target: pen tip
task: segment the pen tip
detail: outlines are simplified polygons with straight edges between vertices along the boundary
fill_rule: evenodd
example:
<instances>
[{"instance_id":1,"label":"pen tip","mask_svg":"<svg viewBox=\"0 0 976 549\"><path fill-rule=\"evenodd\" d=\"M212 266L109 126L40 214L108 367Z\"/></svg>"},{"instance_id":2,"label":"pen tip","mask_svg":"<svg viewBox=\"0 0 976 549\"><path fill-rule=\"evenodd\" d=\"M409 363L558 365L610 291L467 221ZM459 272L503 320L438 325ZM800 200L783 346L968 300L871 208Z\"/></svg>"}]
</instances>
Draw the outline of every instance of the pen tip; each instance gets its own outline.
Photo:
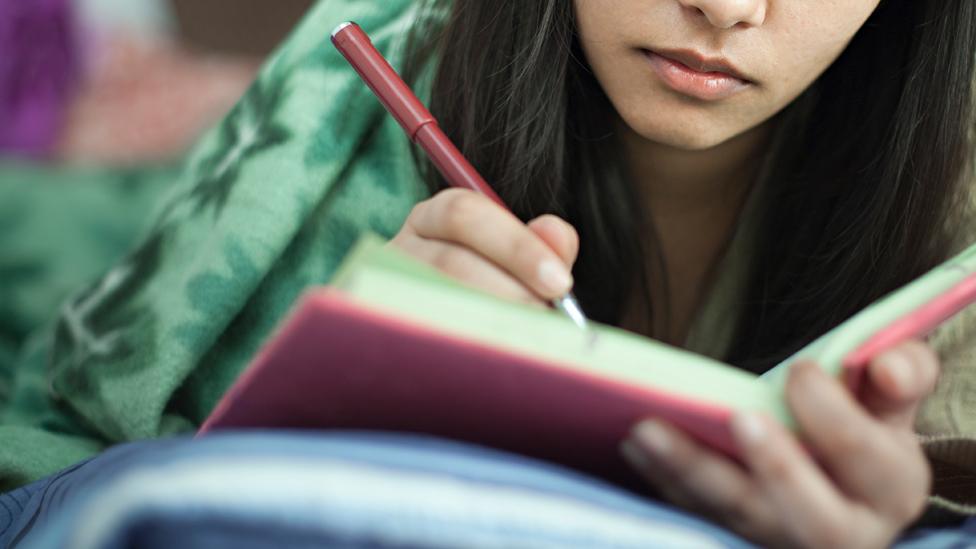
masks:
<instances>
[{"instance_id":1,"label":"pen tip","mask_svg":"<svg viewBox=\"0 0 976 549\"><path fill-rule=\"evenodd\" d=\"M577 326L586 336L585 348L587 352L592 352L596 346L599 338L598 332L592 329L589 322L577 300L573 294L571 293L557 300L557 307L570 317Z\"/></svg>"},{"instance_id":2,"label":"pen tip","mask_svg":"<svg viewBox=\"0 0 976 549\"><path fill-rule=\"evenodd\" d=\"M579 304L575 298L572 293L555 300L556 307L562 311L573 320L574 323L581 329L585 331L589 329L588 321Z\"/></svg>"}]
</instances>

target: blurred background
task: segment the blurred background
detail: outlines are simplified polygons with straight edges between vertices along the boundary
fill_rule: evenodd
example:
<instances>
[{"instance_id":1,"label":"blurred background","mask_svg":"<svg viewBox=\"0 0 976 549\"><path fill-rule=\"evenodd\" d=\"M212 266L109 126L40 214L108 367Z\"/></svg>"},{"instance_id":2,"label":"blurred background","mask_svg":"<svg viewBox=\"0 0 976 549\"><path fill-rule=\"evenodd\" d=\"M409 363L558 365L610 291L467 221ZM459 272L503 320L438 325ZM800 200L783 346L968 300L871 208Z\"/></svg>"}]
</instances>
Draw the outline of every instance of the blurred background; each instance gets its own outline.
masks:
<instances>
[{"instance_id":1,"label":"blurred background","mask_svg":"<svg viewBox=\"0 0 976 549\"><path fill-rule=\"evenodd\" d=\"M152 213L180 175L184 156L201 135L224 117L250 85L266 56L285 38L314 0L0 0L0 404L4 403L12 385L13 368L30 336L56 314L62 301L91 282L127 254L154 220Z\"/></svg>"},{"instance_id":2,"label":"blurred background","mask_svg":"<svg viewBox=\"0 0 976 549\"><path fill-rule=\"evenodd\" d=\"M129 166L164 163L181 155L201 133L218 121L247 88L265 57L280 43L315 0L0 0L0 155L3 159L63 165Z\"/></svg>"}]
</instances>

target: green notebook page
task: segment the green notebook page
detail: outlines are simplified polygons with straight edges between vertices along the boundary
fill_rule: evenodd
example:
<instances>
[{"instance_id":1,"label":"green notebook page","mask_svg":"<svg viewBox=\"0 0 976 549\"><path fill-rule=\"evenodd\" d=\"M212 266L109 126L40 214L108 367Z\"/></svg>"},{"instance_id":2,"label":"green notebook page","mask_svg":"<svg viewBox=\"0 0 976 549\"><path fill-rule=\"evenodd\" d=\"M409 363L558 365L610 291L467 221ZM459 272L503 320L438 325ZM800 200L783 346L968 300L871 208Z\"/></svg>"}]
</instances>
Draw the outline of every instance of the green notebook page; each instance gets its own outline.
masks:
<instances>
[{"instance_id":1,"label":"green notebook page","mask_svg":"<svg viewBox=\"0 0 976 549\"><path fill-rule=\"evenodd\" d=\"M792 420L781 399L755 376L714 360L612 327L591 323L597 335L594 344L569 320L557 312L509 302L460 284L428 266L384 245L379 237L367 236L360 241L344 262L332 284L363 306L450 334L581 371L590 372L633 385L658 388L694 399L735 408L763 411L792 426Z\"/></svg>"},{"instance_id":2,"label":"green notebook page","mask_svg":"<svg viewBox=\"0 0 976 549\"><path fill-rule=\"evenodd\" d=\"M802 358L812 359L828 372L837 374L841 371L843 359L879 331L955 286L976 272L976 244L931 271L874 303L805 347L761 377L781 391L789 365Z\"/></svg>"}]
</instances>

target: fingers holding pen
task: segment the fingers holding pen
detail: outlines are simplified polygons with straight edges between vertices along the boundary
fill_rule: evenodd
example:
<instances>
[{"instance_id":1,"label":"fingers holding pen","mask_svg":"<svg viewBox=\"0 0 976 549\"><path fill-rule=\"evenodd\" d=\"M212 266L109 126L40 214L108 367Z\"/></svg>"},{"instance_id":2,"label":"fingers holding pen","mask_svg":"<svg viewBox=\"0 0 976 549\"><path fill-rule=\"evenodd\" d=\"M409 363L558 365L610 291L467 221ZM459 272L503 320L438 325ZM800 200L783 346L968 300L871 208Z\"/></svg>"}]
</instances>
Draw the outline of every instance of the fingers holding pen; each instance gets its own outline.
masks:
<instances>
[{"instance_id":1,"label":"fingers holding pen","mask_svg":"<svg viewBox=\"0 0 976 549\"><path fill-rule=\"evenodd\" d=\"M544 302L533 292L507 272L468 248L436 239L428 239L413 235L402 235L397 237L394 243L403 251L436 268L443 273L469 286L490 292L499 297L515 302L544 306Z\"/></svg>"},{"instance_id":2,"label":"fingers holding pen","mask_svg":"<svg viewBox=\"0 0 976 549\"><path fill-rule=\"evenodd\" d=\"M551 249L555 251L567 267L571 269L577 257L579 249L579 237L574 228L566 221L554 215L546 214L529 221L528 227L546 243Z\"/></svg>"},{"instance_id":3,"label":"fingers holding pen","mask_svg":"<svg viewBox=\"0 0 976 549\"><path fill-rule=\"evenodd\" d=\"M547 216L534 220L532 226L527 226L516 217L484 196L465 189L448 189L417 205L411 213L401 231L394 240L404 248L413 246L413 251L420 250L416 241L411 242L409 236L416 236L423 240L451 244L483 258L485 271L491 270L488 264L505 273L541 299L553 299L563 295L571 289L573 282L570 268L578 247L576 233L569 225L553 216ZM458 254L458 263L467 252L457 251L440 253ZM432 259L429 253L415 255L427 255L421 259ZM441 256L441 261L454 261Z\"/></svg>"}]
</instances>

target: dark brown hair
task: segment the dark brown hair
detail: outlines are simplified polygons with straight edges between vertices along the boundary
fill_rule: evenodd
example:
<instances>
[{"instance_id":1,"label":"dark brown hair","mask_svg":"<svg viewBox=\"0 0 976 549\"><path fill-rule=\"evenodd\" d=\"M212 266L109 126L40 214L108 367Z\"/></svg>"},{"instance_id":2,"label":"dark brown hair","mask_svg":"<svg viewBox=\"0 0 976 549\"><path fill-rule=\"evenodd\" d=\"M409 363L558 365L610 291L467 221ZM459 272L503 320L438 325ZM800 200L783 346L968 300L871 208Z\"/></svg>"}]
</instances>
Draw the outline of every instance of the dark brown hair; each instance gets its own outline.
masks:
<instances>
[{"instance_id":1,"label":"dark brown hair","mask_svg":"<svg viewBox=\"0 0 976 549\"><path fill-rule=\"evenodd\" d=\"M949 255L961 215L956 206L969 191L973 119L973 83L976 76L976 4L969 0L884 0L838 60L778 118L785 141L770 170L770 206L763 210L754 274L742 299L743 311L729 361L754 371L764 370L878 298L927 271ZM625 303L638 286L650 308L648 284L657 283L665 258L656 257L646 213L639 210L612 127L613 109L584 60L576 37L572 0L426 0L429 8L448 12L446 22L433 17L414 28L405 75L415 79L426 60L437 59L431 94L431 109L447 133L523 220L551 211L568 219L581 235L581 252L574 271L580 303L595 320L618 323ZM418 155L417 159L433 193L444 185L436 172Z\"/></svg>"}]
</instances>

